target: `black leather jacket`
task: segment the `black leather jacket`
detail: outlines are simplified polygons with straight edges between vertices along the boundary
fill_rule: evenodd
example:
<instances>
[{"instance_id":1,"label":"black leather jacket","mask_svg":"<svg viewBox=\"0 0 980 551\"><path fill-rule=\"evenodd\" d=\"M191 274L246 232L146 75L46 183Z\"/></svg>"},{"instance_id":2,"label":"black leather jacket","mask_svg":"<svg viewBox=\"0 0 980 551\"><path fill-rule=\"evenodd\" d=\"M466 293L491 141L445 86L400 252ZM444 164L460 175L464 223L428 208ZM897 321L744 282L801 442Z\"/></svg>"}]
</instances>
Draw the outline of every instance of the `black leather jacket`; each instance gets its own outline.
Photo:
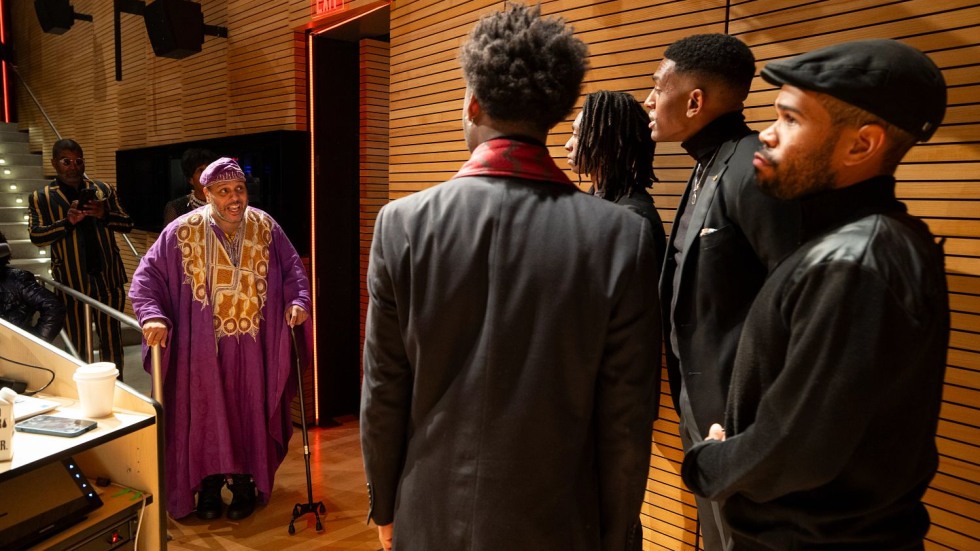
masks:
<instances>
[{"instance_id":1,"label":"black leather jacket","mask_svg":"<svg viewBox=\"0 0 980 551\"><path fill-rule=\"evenodd\" d=\"M949 337L950 314L942 249L923 222L906 213L906 207L895 198L893 177L880 176L856 185L812 195L802 200L805 244L781 263L765 283L747 316L736 356L725 422L726 441L706 441L695 445L684 458L681 476L694 493L725 502L722 511L731 528L737 550L859 549L865 551L922 549L922 541L929 527L929 517L921 500L938 466L936 431L940 411Z\"/></svg>"},{"instance_id":2,"label":"black leather jacket","mask_svg":"<svg viewBox=\"0 0 980 551\"><path fill-rule=\"evenodd\" d=\"M30 272L14 268L4 267L0 269L0 317L13 324L49 342L55 338L62 328L65 315L65 307L55 294L41 286ZM36 325L31 325L35 312L40 312Z\"/></svg>"}]
</instances>

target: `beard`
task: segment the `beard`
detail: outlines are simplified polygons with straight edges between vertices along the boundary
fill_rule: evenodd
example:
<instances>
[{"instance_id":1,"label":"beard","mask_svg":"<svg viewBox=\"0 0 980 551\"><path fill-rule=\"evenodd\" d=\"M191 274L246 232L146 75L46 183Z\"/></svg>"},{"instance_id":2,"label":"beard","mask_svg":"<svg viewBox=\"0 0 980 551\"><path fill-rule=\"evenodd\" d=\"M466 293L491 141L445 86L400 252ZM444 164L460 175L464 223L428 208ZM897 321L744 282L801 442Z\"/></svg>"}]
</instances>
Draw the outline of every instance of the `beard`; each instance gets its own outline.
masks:
<instances>
[{"instance_id":1,"label":"beard","mask_svg":"<svg viewBox=\"0 0 980 551\"><path fill-rule=\"evenodd\" d=\"M814 150L796 150L790 157L778 160L773 157L770 149L764 146L758 153L771 165L771 173L765 175L756 170L757 185L763 192L778 199L787 200L794 199L832 189L837 176L831 167L831 159L836 143L836 139L828 138Z\"/></svg>"}]
</instances>

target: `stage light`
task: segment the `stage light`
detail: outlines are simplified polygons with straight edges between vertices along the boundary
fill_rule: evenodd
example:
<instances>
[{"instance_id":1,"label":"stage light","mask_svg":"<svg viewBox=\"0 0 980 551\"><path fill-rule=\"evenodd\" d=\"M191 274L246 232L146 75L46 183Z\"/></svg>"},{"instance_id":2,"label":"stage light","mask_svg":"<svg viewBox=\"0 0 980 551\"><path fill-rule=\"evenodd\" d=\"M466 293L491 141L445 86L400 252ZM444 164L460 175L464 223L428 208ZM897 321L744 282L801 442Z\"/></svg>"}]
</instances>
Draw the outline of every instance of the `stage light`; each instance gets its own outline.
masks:
<instances>
[{"instance_id":1,"label":"stage light","mask_svg":"<svg viewBox=\"0 0 980 551\"><path fill-rule=\"evenodd\" d=\"M144 20L153 50L156 56L177 59L182 59L201 51L205 35L227 38L227 29L223 27L205 25L201 5L188 0L156 0L145 7Z\"/></svg>"},{"instance_id":2,"label":"stage light","mask_svg":"<svg viewBox=\"0 0 980 551\"><path fill-rule=\"evenodd\" d=\"M90 22L94 21L91 15L76 13L69 0L35 0L34 4L37 17L42 29L46 33L59 34L63 34L71 28L75 20L81 20Z\"/></svg>"}]
</instances>

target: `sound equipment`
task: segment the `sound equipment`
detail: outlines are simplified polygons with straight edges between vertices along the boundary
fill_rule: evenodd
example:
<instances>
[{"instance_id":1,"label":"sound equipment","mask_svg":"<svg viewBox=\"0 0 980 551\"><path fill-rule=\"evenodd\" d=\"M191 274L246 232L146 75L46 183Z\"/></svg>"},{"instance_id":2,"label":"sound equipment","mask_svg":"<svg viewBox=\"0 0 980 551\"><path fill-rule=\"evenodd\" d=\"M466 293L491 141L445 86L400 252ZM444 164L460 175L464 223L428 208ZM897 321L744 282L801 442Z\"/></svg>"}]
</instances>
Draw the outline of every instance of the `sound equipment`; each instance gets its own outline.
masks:
<instances>
[{"instance_id":1,"label":"sound equipment","mask_svg":"<svg viewBox=\"0 0 980 551\"><path fill-rule=\"evenodd\" d=\"M156 56L181 59L201 51L204 39L204 24L201 4L186 0L156 0L145 7L144 20L153 50Z\"/></svg>"},{"instance_id":2,"label":"sound equipment","mask_svg":"<svg viewBox=\"0 0 980 551\"><path fill-rule=\"evenodd\" d=\"M35 0L34 4L37 17L44 33L63 34L69 30L72 26L75 18L73 8L70 4L70 0Z\"/></svg>"}]
</instances>

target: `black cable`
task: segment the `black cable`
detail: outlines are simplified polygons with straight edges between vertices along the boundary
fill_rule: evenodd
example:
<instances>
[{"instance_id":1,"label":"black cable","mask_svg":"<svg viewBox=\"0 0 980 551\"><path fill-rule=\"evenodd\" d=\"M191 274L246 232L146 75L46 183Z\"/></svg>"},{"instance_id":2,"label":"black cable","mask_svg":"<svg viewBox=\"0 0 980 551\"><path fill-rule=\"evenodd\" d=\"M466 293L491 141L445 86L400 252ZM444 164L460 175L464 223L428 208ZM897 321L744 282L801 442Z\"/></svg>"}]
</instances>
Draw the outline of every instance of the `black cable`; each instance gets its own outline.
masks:
<instances>
[{"instance_id":1,"label":"black cable","mask_svg":"<svg viewBox=\"0 0 980 551\"><path fill-rule=\"evenodd\" d=\"M0 360L3 360L18 365L35 369L46 371L51 375L51 379L40 388L33 391L26 391L21 395L32 396L46 389L52 383L55 378L55 373L53 370L43 367L31 364L25 363L2 356L0 356Z\"/></svg>"}]
</instances>

